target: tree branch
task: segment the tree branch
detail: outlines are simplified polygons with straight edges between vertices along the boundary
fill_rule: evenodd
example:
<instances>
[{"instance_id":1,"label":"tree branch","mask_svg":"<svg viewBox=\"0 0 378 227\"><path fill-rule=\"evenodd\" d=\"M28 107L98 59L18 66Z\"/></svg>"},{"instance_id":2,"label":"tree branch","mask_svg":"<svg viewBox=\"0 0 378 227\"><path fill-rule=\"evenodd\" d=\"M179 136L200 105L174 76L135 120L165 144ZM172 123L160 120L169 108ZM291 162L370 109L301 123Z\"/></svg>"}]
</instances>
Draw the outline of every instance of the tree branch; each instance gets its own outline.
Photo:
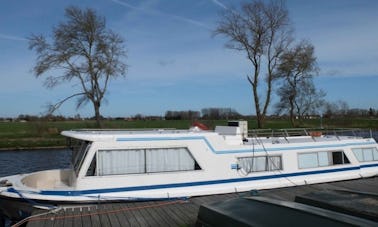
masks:
<instances>
[{"instance_id":1,"label":"tree branch","mask_svg":"<svg viewBox=\"0 0 378 227\"><path fill-rule=\"evenodd\" d=\"M87 94L84 92L80 92L82 93L77 93L67 97L54 104L48 106L47 116L49 114L51 114L57 110L63 103L72 98L78 96Z\"/></svg>"}]
</instances>

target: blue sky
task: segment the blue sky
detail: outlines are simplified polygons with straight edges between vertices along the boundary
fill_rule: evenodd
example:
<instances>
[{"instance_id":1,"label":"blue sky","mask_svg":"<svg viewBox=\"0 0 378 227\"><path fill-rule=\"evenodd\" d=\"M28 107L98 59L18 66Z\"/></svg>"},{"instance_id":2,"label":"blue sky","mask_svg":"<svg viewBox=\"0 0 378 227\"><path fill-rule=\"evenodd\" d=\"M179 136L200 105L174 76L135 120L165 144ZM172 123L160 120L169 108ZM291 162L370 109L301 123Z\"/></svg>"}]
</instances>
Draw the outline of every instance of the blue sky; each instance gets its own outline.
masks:
<instances>
[{"instance_id":1,"label":"blue sky","mask_svg":"<svg viewBox=\"0 0 378 227\"><path fill-rule=\"evenodd\" d=\"M117 32L125 38L128 55L127 63L129 67L126 77L111 82L106 102L102 107L102 115L107 116L128 116L140 113L146 115L164 115L166 110L199 110L206 107L231 107L243 114L254 114L251 90L245 76L251 74L251 67L243 53L224 48L226 39L220 36L212 37L211 32L215 29L221 9L239 5L240 1L222 0L92 0L55 0L22 0L12 1L0 0L0 116L9 117L25 114L39 115L45 111L45 106L65 97L79 89L78 84L65 84L50 90L44 87L42 78L36 79L31 72L35 59L35 53L29 50L26 38L33 34L51 35L53 26L64 20L64 9L68 6L73 5L85 8L90 7L106 17L107 27ZM316 86L327 92L327 100L332 101L342 100L347 102L350 107L363 108L378 108L378 0L321 0L317 1L287 0L287 4L297 40L306 39L314 44L320 70L319 76L315 80ZM92 116L93 112L90 104L78 110L75 109L75 99L63 105L56 114L71 116L78 114L85 116ZM278 101L274 96L272 103Z\"/></svg>"}]
</instances>

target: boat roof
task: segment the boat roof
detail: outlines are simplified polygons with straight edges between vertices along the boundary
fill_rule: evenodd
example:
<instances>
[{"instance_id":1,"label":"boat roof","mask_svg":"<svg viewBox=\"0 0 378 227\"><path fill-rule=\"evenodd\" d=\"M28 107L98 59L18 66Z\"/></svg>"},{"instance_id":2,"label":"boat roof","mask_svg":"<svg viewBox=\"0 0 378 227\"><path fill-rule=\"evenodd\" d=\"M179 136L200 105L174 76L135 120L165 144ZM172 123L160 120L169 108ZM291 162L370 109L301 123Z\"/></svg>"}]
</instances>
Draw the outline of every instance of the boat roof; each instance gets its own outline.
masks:
<instances>
[{"instance_id":1,"label":"boat roof","mask_svg":"<svg viewBox=\"0 0 378 227\"><path fill-rule=\"evenodd\" d=\"M119 130L113 129L109 130L105 129L106 130L100 130L83 129L79 130L75 130L63 131L60 133L64 136L77 139L89 141L96 141L113 140L123 136L132 137L137 137L142 135L151 137L158 136L173 136L173 135L177 136L178 134L182 135L186 135L190 136L194 134L198 135L199 134L213 134L216 132L208 131L188 130L166 129L155 129L133 130L123 130L125 129Z\"/></svg>"},{"instance_id":2,"label":"boat roof","mask_svg":"<svg viewBox=\"0 0 378 227\"><path fill-rule=\"evenodd\" d=\"M222 135L225 139L230 138L229 136L233 137L233 141L237 136L242 140L245 145L252 144L268 143L275 144L292 144L299 143L320 142L343 141L349 140L364 139L365 142L376 142L370 137L362 137L354 135L321 134L321 133L314 136L304 131L306 134L288 133L286 130L284 134L269 133L255 134L254 132L244 140L241 134L227 134L217 131L212 131L200 130L197 128L192 128L187 130L169 129L135 129L131 130L119 129L103 129L99 130L87 129L63 131L60 133L64 136L71 138L82 140L95 142L96 141L115 141L121 138L135 138L146 137L150 138L167 137L186 137L199 136Z\"/></svg>"}]
</instances>

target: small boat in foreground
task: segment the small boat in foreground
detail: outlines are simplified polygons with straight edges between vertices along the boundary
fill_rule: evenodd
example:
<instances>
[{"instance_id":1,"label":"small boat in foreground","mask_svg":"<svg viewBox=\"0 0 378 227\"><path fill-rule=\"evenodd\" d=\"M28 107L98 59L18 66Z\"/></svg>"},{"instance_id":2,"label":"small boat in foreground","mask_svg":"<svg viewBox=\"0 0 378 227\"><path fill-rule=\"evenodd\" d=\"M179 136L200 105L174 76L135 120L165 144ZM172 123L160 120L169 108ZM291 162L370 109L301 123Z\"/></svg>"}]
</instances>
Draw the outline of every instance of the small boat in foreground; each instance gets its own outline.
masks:
<instances>
[{"instance_id":1,"label":"small boat in foreground","mask_svg":"<svg viewBox=\"0 0 378 227\"><path fill-rule=\"evenodd\" d=\"M256 132L248 136L247 121L230 122L228 126L217 126L214 131L205 131L195 127L188 130L162 130L131 131L119 130L85 130L65 131L61 133L68 138L69 146L72 150L72 169L49 170L0 178L0 211L11 219L31 211L31 209L68 204L83 204L103 202L132 201L182 198L213 194L219 194L329 182L375 176L378 172L378 145L374 139L354 136L323 134L317 131L310 132L303 129L301 134L292 135L291 131L282 129L280 135L271 132L262 136Z\"/></svg>"}]
</instances>

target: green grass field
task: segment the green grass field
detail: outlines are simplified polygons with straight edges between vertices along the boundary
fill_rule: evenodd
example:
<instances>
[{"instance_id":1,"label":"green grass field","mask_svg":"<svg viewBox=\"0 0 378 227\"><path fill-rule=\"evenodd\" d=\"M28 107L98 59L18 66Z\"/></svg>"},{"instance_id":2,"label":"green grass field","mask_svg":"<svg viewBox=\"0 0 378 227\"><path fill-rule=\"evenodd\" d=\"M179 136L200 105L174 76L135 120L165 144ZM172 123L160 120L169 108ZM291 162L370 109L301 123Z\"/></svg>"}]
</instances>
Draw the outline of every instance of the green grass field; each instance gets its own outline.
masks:
<instances>
[{"instance_id":1,"label":"green grass field","mask_svg":"<svg viewBox=\"0 0 378 227\"><path fill-rule=\"evenodd\" d=\"M64 137L60 135L61 131L65 130L89 128L90 129L95 128L95 121L71 121L45 122L37 121L35 122L0 122L0 149L11 149L32 148L49 147L64 146L66 142ZM190 127L193 121L188 120L142 120L134 121L112 120L103 121L104 128L115 129L130 129L153 128L165 128L186 129ZM355 118L351 119L345 118L339 118L337 119L323 119L323 127L328 128L361 128L378 129L378 119L362 118ZM285 119L268 119L265 123L265 128L271 129L286 128L291 128L289 121ZM313 128L320 128L320 119L313 120L306 120L300 127ZM213 128L217 125L226 125L228 120L202 120L201 122ZM248 120L249 129L256 128L256 120Z\"/></svg>"}]
</instances>

